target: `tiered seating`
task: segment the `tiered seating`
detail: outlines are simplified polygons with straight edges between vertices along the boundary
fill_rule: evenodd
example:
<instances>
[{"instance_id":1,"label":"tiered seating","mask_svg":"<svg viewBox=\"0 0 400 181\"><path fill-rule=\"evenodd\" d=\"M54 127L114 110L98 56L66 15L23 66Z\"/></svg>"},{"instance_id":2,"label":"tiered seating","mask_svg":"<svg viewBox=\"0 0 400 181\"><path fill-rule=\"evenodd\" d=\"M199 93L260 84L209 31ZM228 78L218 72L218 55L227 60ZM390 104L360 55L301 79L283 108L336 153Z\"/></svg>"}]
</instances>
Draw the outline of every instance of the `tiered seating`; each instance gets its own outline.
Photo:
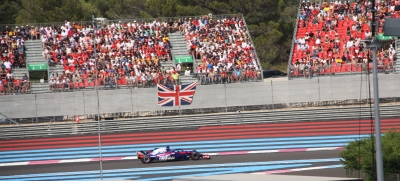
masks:
<instances>
[{"instance_id":1,"label":"tiered seating","mask_svg":"<svg viewBox=\"0 0 400 181\"><path fill-rule=\"evenodd\" d=\"M251 44L250 37L246 29L243 19L235 17L215 20L211 19L207 16L199 18L189 19L183 22L180 29L182 34L186 35L187 44L189 45L189 52L197 58L202 60L202 64L197 68L197 72L202 76L208 77L204 74L210 74L211 78L210 83L215 82L222 82L226 81L230 82L239 81L255 81L261 79L261 68L258 62L255 51L254 46Z\"/></svg>"},{"instance_id":2,"label":"tiered seating","mask_svg":"<svg viewBox=\"0 0 400 181\"><path fill-rule=\"evenodd\" d=\"M20 68L25 67L25 49L24 45L29 29L21 27L20 30L17 26L12 31L8 26L6 28L0 31L0 84L0 93L7 94L26 93L29 88L29 81L27 77L25 77L22 79L15 79L14 75L13 75L15 68L20 67Z\"/></svg>"},{"instance_id":3,"label":"tiered seating","mask_svg":"<svg viewBox=\"0 0 400 181\"><path fill-rule=\"evenodd\" d=\"M166 61L170 50L169 40L166 34L167 29L156 20L152 23L122 22L117 22L107 25L99 25L95 30L89 25L66 22L64 26L59 27L54 31L48 27L42 28L42 37L45 41L44 45L47 47L44 54L50 64L62 64L65 72L61 75L52 75L50 78L50 85L53 90L64 90L72 88L84 88L98 86L110 87L115 88L116 85L128 85L137 86L138 84L147 85L157 83L163 77L159 67L159 61ZM165 72L166 76L173 72ZM94 53L96 49L97 54Z\"/></svg>"},{"instance_id":4,"label":"tiered seating","mask_svg":"<svg viewBox=\"0 0 400 181\"><path fill-rule=\"evenodd\" d=\"M321 8L308 2L301 5L301 13L299 16L298 29L296 33L296 40L292 56L292 61L290 67L294 76L304 75L304 73L308 68L319 74L325 74L345 72L362 72L362 66L368 67L365 65L371 61L371 51L366 48L362 40L369 40L371 36L370 21L372 17L371 11L366 13L365 5L370 1L363 0L359 4L355 3L347 4L336 1L331 3L323 2ZM379 24L378 35L383 33L382 27L385 17L398 18L400 12L395 10L395 6L400 4L397 0L392 2L377 4L378 9L377 18L377 23ZM393 45L385 47L383 50L379 50L377 58L380 69L388 70L393 68L393 64L395 52ZM373 65L368 65L369 69Z\"/></svg>"}]
</instances>

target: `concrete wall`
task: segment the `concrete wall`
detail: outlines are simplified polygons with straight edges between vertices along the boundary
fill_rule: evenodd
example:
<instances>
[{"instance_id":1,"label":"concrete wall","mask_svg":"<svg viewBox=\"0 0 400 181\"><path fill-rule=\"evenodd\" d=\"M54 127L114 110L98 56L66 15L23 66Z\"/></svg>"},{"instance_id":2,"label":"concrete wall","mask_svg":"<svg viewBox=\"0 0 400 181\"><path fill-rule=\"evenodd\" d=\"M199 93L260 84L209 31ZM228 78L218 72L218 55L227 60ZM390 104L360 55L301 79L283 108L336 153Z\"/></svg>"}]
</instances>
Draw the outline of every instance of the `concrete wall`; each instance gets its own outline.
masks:
<instances>
[{"instance_id":1,"label":"concrete wall","mask_svg":"<svg viewBox=\"0 0 400 181\"><path fill-rule=\"evenodd\" d=\"M181 109L208 108L231 106L262 105L286 103L341 100L356 99L364 99L368 97L368 85L366 79L366 75L352 75L354 76L334 77L325 77L309 79L285 80L279 80L267 79L263 82L259 83L239 83L223 85L198 85L192 105L187 106L181 106ZM83 91L63 93L56 93L29 95L5 96L0 96L0 112L11 118L18 118L69 115L75 115L96 114L99 108L100 113L130 112L143 111L170 110L176 110L180 107L162 107L157 105L157 92L156 88L141 88L137 89L102 90L98 92L98 97L96 91ZM393 97L400 97L400 75L396 74L379 74L380 98ZM371 89L373 89L373 85L371 80ZM99 102L96 100L99 96Z\"/></svg>"}]
</instances>

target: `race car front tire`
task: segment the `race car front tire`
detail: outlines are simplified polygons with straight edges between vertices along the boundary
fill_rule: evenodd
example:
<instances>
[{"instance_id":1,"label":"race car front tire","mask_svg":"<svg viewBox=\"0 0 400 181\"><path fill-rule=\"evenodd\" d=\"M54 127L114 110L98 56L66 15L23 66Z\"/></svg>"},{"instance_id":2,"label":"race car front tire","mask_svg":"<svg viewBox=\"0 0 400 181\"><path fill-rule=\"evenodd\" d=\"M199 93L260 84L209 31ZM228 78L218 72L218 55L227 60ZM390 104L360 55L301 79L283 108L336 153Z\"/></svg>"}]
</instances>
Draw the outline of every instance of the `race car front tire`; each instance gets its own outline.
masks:
<instances>
[{"instance_id":1,"label":"race car front tire","mask_svg":"<svg viewBox=\"0 0 400 181\"><path fill-rule=\"evenodd\" d=\"M151 158L147 155L144 155L142 159L141 158L142 163L147 164L151 162Z\"/></svg>"},{"instance_id":2,"label":"race car front tire","mask_svg":"<svg viewBox=\"0 0 400 181\"><path fill-rule=\"evenodd\" d=\"M201 156L200 153L199 153L195 151L194 150L191 154L191 159L194 160L199 160Z\"/></svg>"}]
</instances>

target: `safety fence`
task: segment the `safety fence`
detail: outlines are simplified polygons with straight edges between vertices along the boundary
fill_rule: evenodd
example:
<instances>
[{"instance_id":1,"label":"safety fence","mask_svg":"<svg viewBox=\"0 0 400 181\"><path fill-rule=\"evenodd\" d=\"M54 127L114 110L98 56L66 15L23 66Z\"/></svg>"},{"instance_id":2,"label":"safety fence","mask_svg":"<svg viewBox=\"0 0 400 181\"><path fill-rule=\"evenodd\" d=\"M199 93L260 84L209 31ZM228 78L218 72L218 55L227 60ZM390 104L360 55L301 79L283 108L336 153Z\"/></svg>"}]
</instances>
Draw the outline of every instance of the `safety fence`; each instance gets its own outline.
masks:
<instances>
[{"instance_id":1,"label":"safety fence","mask_svg":"<svg viewBox=\"0 0 400 181\"><path fill-rule=\"evenodd\" d=\"M92 121L77 123L55 123L13 126L3 126L0 135L0 139L25 138L70 135L92 134L98 132L99 130L103 133L125 132L134 131L157 130L183 128L194 128L203 126L220 125L233 125L259 123L285 122L334 120L357 119L366 119L374 117L372 108L363 106L365 107L329 108L325 109L321 108L313 109L282 110L253 112L247 113L243 112L229 113L182 116L168 116L160 117L140 118L121 120L116 120ZM382 106L380 111L381 117L385 118L396 117L400 117L400 104L393 106Z\"/></svg>"},{"instance_id":2,"label":"safety fence","mask_svg":"<svg viewBox=\"0 0 400 181\"><path fill-rule=\"evenodd\" d=\"M30 94L14 96L2 96L0 100L0 111L4 116L0 116L4 124L10 124L9 119L19 123L31 123L73 121L78 117L82 121L93 120L95 116L99 116L103 119L123 119L154 116L167 116L187 114L196 114L219 113L256 110L265 110L285 108L338 106L351 105L368 105L371 101L371 95L373 95L372 81L364 73L352 76L340 77L319 77L311 79L302 79L291 81L278 79L261 82L252 82L228 84L197 85L191 105L173 106L162 106L158 105L157 87L132 89L101 90L37 94ZM381 103L395 103L399 102L400 93L399 74L380 74L379 79L379 90Z\"/></svg>"}]
</instances>

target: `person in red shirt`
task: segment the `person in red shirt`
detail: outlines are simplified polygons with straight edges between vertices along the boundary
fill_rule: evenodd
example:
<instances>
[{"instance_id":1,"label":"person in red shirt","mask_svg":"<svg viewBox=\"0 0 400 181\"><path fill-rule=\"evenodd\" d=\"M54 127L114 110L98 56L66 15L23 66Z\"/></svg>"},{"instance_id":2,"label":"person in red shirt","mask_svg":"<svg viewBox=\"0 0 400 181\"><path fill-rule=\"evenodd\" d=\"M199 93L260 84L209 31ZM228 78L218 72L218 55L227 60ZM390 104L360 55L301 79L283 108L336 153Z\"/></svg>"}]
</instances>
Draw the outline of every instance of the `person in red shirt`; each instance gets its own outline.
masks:
<instances>
[{"instance_id":1,"label":"person in red shirt","mask_svg":"<svg viewBox=\"0 0 400 181\"><path fill-rule=\"evenodd\" d=\"M223 82L224 84L227 80L226 81L227 77L227 73L225 68L224 68L221 73L222 84Z\"/></svg>"}]
</instances>

